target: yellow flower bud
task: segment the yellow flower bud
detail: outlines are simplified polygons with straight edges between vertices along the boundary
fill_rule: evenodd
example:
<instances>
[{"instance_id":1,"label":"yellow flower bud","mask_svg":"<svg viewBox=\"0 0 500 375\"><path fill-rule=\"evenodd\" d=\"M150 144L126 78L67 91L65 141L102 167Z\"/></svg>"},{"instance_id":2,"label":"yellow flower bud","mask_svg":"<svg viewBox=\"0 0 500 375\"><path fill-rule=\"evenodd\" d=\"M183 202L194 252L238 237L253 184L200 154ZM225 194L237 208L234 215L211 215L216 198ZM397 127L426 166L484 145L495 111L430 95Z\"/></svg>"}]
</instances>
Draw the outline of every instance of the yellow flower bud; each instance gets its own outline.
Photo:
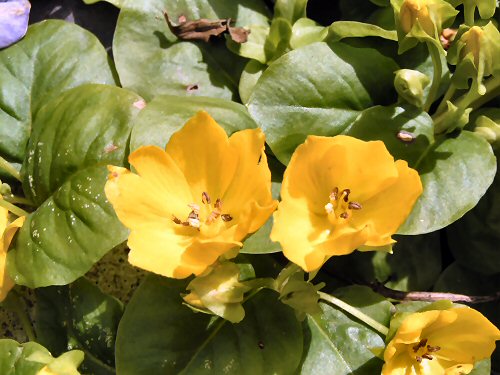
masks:
<instances>
[{"instance_id":1,"label":"yellow flower bud","mask_svg":"<svg viewBox=\"0 0 500 375\"><path fill-rule=\"evenodd\" d=\"M461 40L465 45L460 52L460 57L464 58L467 54L472 53L474 61L475 66L479 65L480 54L481 48L482 38L484 33L483 29L477 26L473 26L470 30L464 33Z\"/></svg>"},{"instance_id":2,"label":"yellow flower bud","mask_svg":"<svg viewBox=\"0 0 500 375\"><path fill-rule=\"evenodd\" d=\"M426 0L405 0L402 5L400 11L400 20L402 29L405 33L409 33L417 21L418 21L425 32L429 35L434 36L434 23L429 12Z\"/></svg>"}]
</instances>

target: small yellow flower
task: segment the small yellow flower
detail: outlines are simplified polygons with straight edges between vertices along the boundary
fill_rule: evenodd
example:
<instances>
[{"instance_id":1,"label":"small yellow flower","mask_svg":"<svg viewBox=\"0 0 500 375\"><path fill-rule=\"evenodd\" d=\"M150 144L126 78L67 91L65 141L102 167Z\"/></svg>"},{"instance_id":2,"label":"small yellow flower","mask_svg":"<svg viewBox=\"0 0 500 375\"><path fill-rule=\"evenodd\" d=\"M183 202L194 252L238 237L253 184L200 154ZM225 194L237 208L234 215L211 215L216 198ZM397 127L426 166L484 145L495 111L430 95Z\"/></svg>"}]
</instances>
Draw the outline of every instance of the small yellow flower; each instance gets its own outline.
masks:
<instances>
[{"instance_id":1,"label":"small yellow flower","mask_svg":"<svg viewBox=\"0 0 500 375\"><path fill-rule=\"evenodd\" d=\"M185 278L193 274L198 275L202 273L220 257L230 258L235 256L245 237L261 227L278 205L271 197L271 177L264 151L264 135L260 129L249 129L237 132L228 138L224 130L205 112L200 112L185 124L183 128L172 136L165 150L155 146L143 146L130 154L129 159L137 174L124 168L109 166L110 174L105 187L106 196L113 206L120 221L131 230L128 242L130 249L129 262L136 266L168 277Z\"/></svg>"},{"instance_id":2,"label":"small yellow flower","mask_svg":"<svg viewBox=\"0 0 500 375\"><path fill-rule=\"evenodd\" d=\"M23 225L25 218L24 216L18 218L9 224L8 221L8 210L0 206L0 231L1 235L0 242L0 302L6 298L8 293L13 287L15 285L12 279L8 275L6 268L6 262L8 249L13 238L17 230Z\"/></svg>"},{"instance_id":3,"label":"small yellow flower","mask_svg":"<svg viewBox=\"0 0 500 375\"><path fill-rule=\"evenodd\" d=\"M495 347L495 341L500 339L500 331L479 312L466 306L444 310L433 310L411 314L405 318L385 350L384 357L385 364L382 370L382 375L457 375L470 373L475 362L490 357Z\"/></svg>"},{"instance_id":4,"label":"small yellow flower","mask_svg":"<svg viewBox=\"0 0 500 375\"><path fill-rule=\"evenodd\" d=\"M348 254L361 247L382 247L393 243L392 236L409 214L416 200L423 190L418 173L407 165L406 161L400 160L395 162L382 141L365 142L352 137L340 135L333 138L329 137L309 136L305 142L296 149L285 172L281 192L282 199L274 216L274 224L270 239L281 243L285 256L308 272L316 271L331 256Z\"/></svg>"},{"instance_id":5,"label":"small yellow flower","mask_svg":"<svg viewBox=\"0 0 500 375\"><path fill-rule=\"evenodd\" d=\"M429 15L428 1L424 0L405 0L401 6L400 12L400 16L401 28L405 33L409 33L414 26L416 22L419 22L423 30L430 36L434 36L435 32L435 25L433 20L430 14Z\"/></svg>"}]
</instances>

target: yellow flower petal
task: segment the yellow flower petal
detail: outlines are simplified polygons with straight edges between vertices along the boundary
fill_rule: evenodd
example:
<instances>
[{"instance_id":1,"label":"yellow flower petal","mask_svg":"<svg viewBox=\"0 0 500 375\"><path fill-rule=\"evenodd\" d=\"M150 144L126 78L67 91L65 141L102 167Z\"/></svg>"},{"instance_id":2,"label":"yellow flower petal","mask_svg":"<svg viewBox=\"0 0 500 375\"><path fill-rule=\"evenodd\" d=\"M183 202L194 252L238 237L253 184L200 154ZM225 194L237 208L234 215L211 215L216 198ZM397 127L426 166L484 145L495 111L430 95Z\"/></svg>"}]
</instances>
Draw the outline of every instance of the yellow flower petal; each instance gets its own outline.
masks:
<instances>
[{"instance_id":1,"label":"yellow flower petal","mask_svg":"<svg viewBox=\"0 0 500 375\"><path fill-rule=\"evenodd\" d=\"M19 217L7 226L3 232L3 235L1 239L0 258L0 302L4 300L9 292L15 284L13 280L9 276L6 269L6 262L8 249L13 238L18 229L24 225L25 217ZM6 213L2 212L2 216Z\"/></svg>"},{"instance_id":2,"label":"yellow flower petal","mask_svg":"<svg viewBox=\"0 0 500 375\"><path fill-rule=\"evenodd\" d=\"M233 149L229 147L229 140L224 130L206 112L200 111L193 117L177 132L173 134L166 147L166 151L176 163L184 176L192 192L193 197L199 197L204 192L208 192L213 198L222 198L234 176L238 160L234 153Z\"/></svg>"}]
</instances>

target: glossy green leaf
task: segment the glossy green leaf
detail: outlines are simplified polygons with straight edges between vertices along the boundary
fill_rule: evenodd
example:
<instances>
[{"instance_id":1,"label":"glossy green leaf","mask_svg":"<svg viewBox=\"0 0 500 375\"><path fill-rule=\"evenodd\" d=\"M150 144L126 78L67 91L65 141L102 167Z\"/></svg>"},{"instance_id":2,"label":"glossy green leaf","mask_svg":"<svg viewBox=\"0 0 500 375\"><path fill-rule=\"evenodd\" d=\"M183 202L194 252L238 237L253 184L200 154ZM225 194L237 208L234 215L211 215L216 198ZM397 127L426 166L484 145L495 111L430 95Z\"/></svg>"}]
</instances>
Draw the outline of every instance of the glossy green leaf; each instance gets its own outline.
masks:
<instances>
[{"instance_id":1,"label":"glossy green leaf","mask_svg":"<svg viewBox=\"0 0 500 375\"><path fill-rule=\"evenodd\" d=\"M227 38L226 42L229 49L240 56L256 60L264 65L267 61L265 49L265 45L269 32L269 26L259 25L253 25L249 27L250 33L246 42L242 43L234 42L231 38Z\"/></svg>"},{"instance_id":2,"label":"glossy green leaf","mask_svg":"<svg viewBox=\"0 0 500 375\"><path fill-rule=\"evenodd\" d=\"M384 347L384 341L381 336L348 314L326 303L320 303L322 314L312 316L308 315L303 325L304 329L304 340L305 350L300 373L315 375L329 374L344 375L352 374L363 375L371 375L380 373L383 362L374 355L371 350L377 348ZM365 287L355 286L338 290L337 297L350 304L381 323L387 325L389 321L392 308L391 304Z\"/></svg>"},{"instance_id":3,"label":"glossy green leaf","mask_svg":"<svg viewBox=\"0 0 500 375\"><path fill-rule=\"evenodd\" d=\"M217 374L258 374L262 373L285 374L294 373L299 363L302 353L302 337L300 324L296 319L293 310L279 302L277 293L269 291L261 291L244 304L246 314L242 323L234 324L206 314L195 313L182 304L181 294L187 283L150 275L139 288L128 305L119 327L116 351L117 374L126 375L152 374L161 373L190 374L212 373Z\"/></svg>"},{"instance_id":4,"label":"glossy green leaf","mask_svg":"<svg viewBox=\"0 0 500 375\"><path fill-rule=\"evenodd\" d=\"M350 37L380 37L388 40L397 41L397 35L395 31L386 30L378 26L367 23L352 21L337 21L330 25L328 39L330 41L336 41Z\"/></svg>"},{"instance_id":5,"label":"glossy green leaf","mask_svg":"<svg viewBox=\"0 0 500 375\"><path fill-rule=\"evenodd\" d=\"M113 50L117 69L123 87L132 89L149 100L160 94L168 94L184 96L198 95L229 99L236 99L239 77L246 61L228 51L223 40L213 41L209 43L180 41L170 31L162 13L166 11L172 23L177 25L179 16L184 15L189 21L202 18L215 19L230 18L236 21L236 26L268 25L267 9L262 1L245 0L236 2L221 0L210 1L208 0L182 1L152 0L150 1L129 1L122 5L113 43Z\"/></svg>"},{"instance_id":6,"label":"glossy green leaf","mask_svg":"<svg viewBox=\"0 0 500 375\"><path fill-rule=\"evenodd\" d=\"M101 292L99 288L86 279L80 278L68 287L52 287L37 289L36 294L37 298L36 311L37 316L36 331L38 340L55 354L65 351L69 347L83 350L86 354L82 368L83 372L98 375L109 375L114 374L114 346L118 324L123 312L123 308L120 302L114 298Z\"/></svg>"},{"instance_id":7,"label":"glossy green leaf","mask_svg":"<svg viewBox=\"0 0 500 375\"><path fill-rule=\"evenodd\" d=\"M388 287L399 290L407 291L414 290L428 290L438 278L441 271L441 253L439 232L424 235L414 236L394 236L396 243L393 247L393 254L380 251L366 252L355 252L346 256L332 258L325 266L332 274L357 283L368 283L376 281L383 283Z\"/></svg>"},{"instance_id":8,"label":"glossy green leaf","mask_svg":"<svg viewBox=\"0 0 500 375\"><path fill-rule=\"evenodd\" d=\"M267 67L267 65L261 63L255 60L250 60L245 66L240 78L239 87L239 93L242 103L246 104L248 101L258 80Z\"/></svg>"},{"instance_id":9,"label":"glossy green leaf","mask_svg":"<svg viewBox=\"0 0 500 375\"><path fill-rule=\"evenodd\" d=\"M432 119L427 113L410 106L405 107L395 106L386 107L380 106L376 106L363 111L361 114L350 127L345 130L345 134L367 141L376 140L382 140L391 154L396 160L401 159L407 160L410 166L414 166L421 156L434 141L434 129Z\"/></svg>"},{"instance_id":10,"label":"glossy green leaf","mask_svg":"<svg viewBox=\"0 0 500 375\"><path fill-rule=\"evenodd\" d=\"M43 105L63 92L69 89L85 83L98 83L115 84L106 52L98 40L94 35L74 24L61 21L49 20L30 26L27 34L23 40L0 52L0 155L10 161L19 163L23 161L33 119Z\"/></svg>"},{"instance_id":11,"label":"glossy green leaf","mask_svg":"<svg viewBox=\"0 0 500 375\"><path fill-rule=\"evenodd\" d=\"M81 276L109 250L126 239L127 231L117 219L113 209L106 199L103 188L108 174L106 164L125 165L132 120L139 110L136 106L143 100L135 94L120 88L102 85L85 85L67 92L49 103L39 113L35 121L24 166L24 190L27 196L41 206L27 218L8 256L8 271L17 283L33 287L66 284Z\"/></svg>"},{"instance_id":12,"label":"glossy green leaf","mask_svg":"<svg viewBox=\"0 0 500 375\"><path fill-rule=\"evenodd\" d=\"M33 342L29 342L20 344L13 340L7 339L0 339L0 373L3 375L35 375L40 370L48 364L54 364L57 360L57 365L62 366L68 371L61 375L76 375L80 373L76 369L83 358L83 353L77 350L65 353L61 358L54 359L49 351L40 344Z\"/></svg>"},{"instance_id":13,"label":"glossy green leaf","mask_svg":"<svg viewBox=\"0 0 500 375\"><path fill-rule=\"evenodd\" d=\"M266 61L270 62L275 60L287 52L290 48L290 39L292 35L292 25L289 20L280 17L276 17L272 20L270 28L269 34L264 45L264 50L266 57Z\"/></svg>"},{"instance_id":14,"label":"glossy green leaf","mask_svg":"<svg viewBox=\"0 0 500 375\"><path fill-rule=\"evenodd\" d=\"M426 233L440 229L454 222L476 205L493 181L496 171L496 160L489 144L483 139L469 131L463 131L459 134L454 136L442 136L431 145L426 153L415 166L420 175L424 189L423 193L416 202L412 212L406 221L400 228L398 232L402 234L417 234Z\"/></svg>"},{"instance_id":15,"label":"glossy green leaf","mask_svg":"<svg viewBox=\"0 0 500 375\"><path fill-rule=\"evenodd\" d=\"M220 99L204 97L198 97L184 98L176 96L166 96L158 96L143 109L134 122L134 126L131 137L131 150L134 150L143 145L155 145L164 148L173 133L181 129L186 122L199 111L203 110L210 114L224 129L228 135L240 130L258 127L249 115L245 107L240 104L231 101Z\"/></svg>"},{"instance_id":16,"label":"glossy green leaf","mask_svg":"<svg viewBox=\"0 0 500 375\"><path fill-rule=\"evenodd\" d=\"M292 49L296 49L306 45L314 43L323 41L327 37L329 30L327 27L324 27L312 20L307 18L301 18L294 23L292 29L292 35L290 39L290 45Z\"/></svg>"},{"instance_id":17,"label":"glossy green leaf","mask_svg":"<svg viewBox=\"0 0 500 375\"><path fill-rule=\"evenodd\" d=\"M306 17L306 9L308 0L276 0L274 10L275 17L281 17L287 20L292 24L296 22L298 19Z\"/></svg>"},{"instance_id":18,"label":"glossy green leaf","mask_svg":"<svg viewBox=\"0 0 500 375\"><path fill-rule=\"evenodd\" d=\"M297 145L303 142L308 134L333 136L341 132L365 109L386 98L392 91L393 71L399 69L393 60L385 57L376 50L371 48L355 47L339 42L331 45L324 43L315 43L290 52L274 62L262 75L255 87L248 104L249 112L266 134L268 144L273 152L280 161L287 163ZM372 71L378 71L375 76Z\"/></svg>"},{"instance_id":19,"label":"glossy green leaf","mask_svg":"<svg viewBox=\"0 0 500 375\"><path fill-rule=\"evenodd\" d=\"M494 275L484 275L468 269L455 262L444 270L434 287L434 291L456 293L477 296L495 295L500 289L500 278L498 274ZM498 299L491 302L476 304L471 306L479 311L483 314L494 324L498 327L500 326L500 316L498 313L500 310L500 302ZM494 371L500 371L500 349L497 344L497 348L492 357L492 366ZM490 374L487 372L479 372L478 374L485 375Z\"/></svg>"}]
</instances>

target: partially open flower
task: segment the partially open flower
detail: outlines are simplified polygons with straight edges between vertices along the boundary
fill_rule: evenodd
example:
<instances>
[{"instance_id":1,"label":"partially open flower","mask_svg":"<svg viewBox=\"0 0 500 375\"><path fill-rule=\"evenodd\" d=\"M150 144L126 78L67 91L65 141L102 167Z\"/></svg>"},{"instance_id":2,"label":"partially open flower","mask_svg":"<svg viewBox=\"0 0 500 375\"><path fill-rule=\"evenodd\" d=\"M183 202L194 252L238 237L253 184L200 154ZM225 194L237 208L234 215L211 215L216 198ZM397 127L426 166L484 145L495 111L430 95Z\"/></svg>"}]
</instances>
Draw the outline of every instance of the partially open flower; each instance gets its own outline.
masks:
<instances>
[{"instance_id":1,"label":"partially open flower","mask_svg":"<svg viewBox=\"0 0 500 375\"><path fill-rule=\"evenodd\" d=\"M17 230L23 225L25 218L24 216L18 218L9 224L8 219L9 214L7 209L0 207L0 232L1 236L0 241L0 302L4 300L9 292L13 287L15 285L12 279L8 276L6 268L6 262L8 249L13 238Z\"/></svg>"},{"instance_id":2,"label":"partially open flower","mask_svg":"<svg viewBox=\"0 0 500 375\"><path fill-rule=\"evenodd\" d=\"M172 136L165 150L155 146L143 146L130 154L129 159L137 174L121 167L109 166L110 174L105 187L106 196L113 206L120 221L131 230L128 242L130 264L168 277L181 278L201 274L220 257L230 258L236 256L243 239L264 224L278 204L271 197L271 177L264 151L264 135L260 129L249 129L237 132L228 138L224 130L205 112L199 112L180 130Z\"/></svg>"},{"instance_id":3,"label":"partially open flower","mask_svg":"<svg viewBox=\"0 0 500 375\"><path fill-rule=\"evenodd\" d=\"M490 357L495 347L495 341L500 339L500 331L479 312L467 307L458 307L444 310L432 310L410 314L403 320L395 335L389 343L384 353L384 366L382 370L382 375L405 375L409 374L432 375L438 374L453 375L467 374L471 372L475 362Z\"/></svg>"},{"instance_id":4,"label":"partially open flower","mask_svg":"<svg viewBox=\"0 0 500 375\"><path fill-rule=\"evenodd\" d=\"M305 142L296 149L285 172L281 192L282 200L274 217L274 225L270 238L281 243L285 256L308 272L317 270L331 256L348 254L360 247L381 248L394 242L391 237L409 214L416 200L423 190L418 172L408 167L407 162L402 160L395 161L381 141L365 142L352 137L340 135L335 137L309 136Z\"/></svg>"}]
</instances>

